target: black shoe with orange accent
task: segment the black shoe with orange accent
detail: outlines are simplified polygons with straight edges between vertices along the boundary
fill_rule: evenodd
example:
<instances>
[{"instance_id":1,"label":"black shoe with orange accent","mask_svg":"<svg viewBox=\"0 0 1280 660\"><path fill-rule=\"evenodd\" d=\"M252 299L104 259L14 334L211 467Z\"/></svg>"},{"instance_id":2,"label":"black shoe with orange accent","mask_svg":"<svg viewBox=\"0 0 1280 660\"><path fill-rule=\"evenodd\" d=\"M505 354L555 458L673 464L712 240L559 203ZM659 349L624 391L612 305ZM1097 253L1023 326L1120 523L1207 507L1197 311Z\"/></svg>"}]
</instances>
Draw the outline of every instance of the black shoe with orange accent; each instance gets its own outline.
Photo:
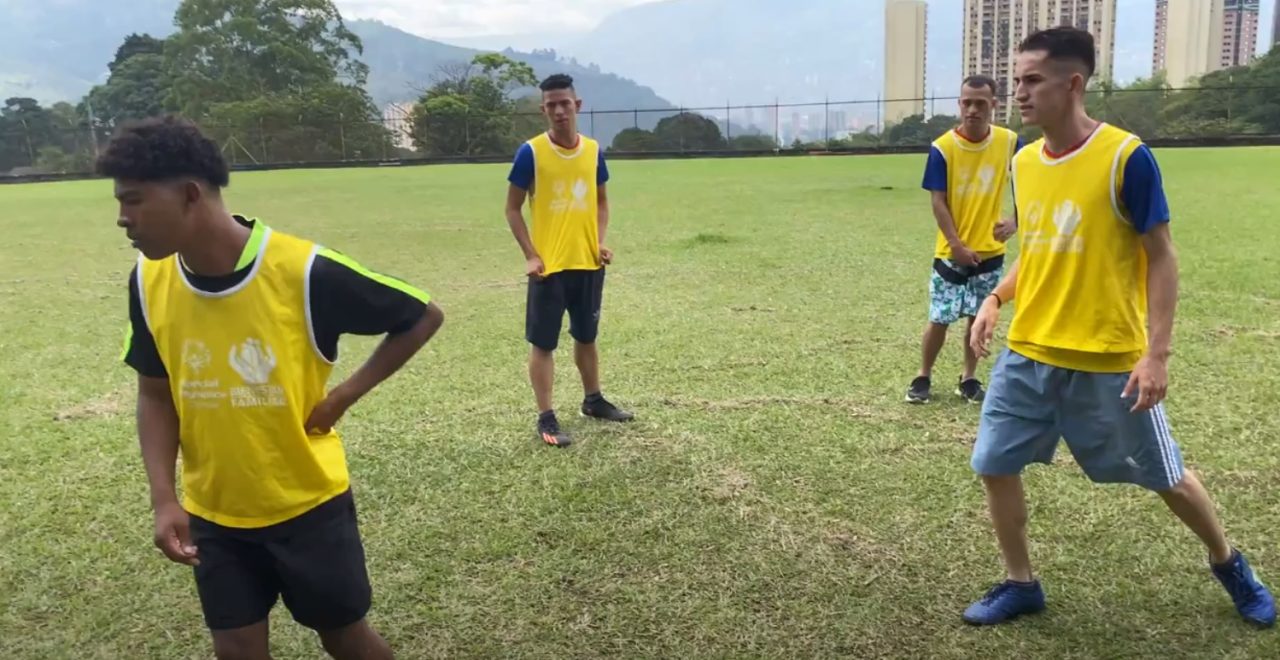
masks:
<instances>
[{"instance_id":1,"label":"black shoe with orange accent","mask_svg":"<svg viewBox=\"0 0 1280 660\"><path fill-rule=\"evenodd\" d=\"M537 426L537 438L546 445L562 448L570 446L572 443L570 436L565 432L561 430L554 412L548 412L542 414L539 418Z\"/></svg>"}]
</instances>

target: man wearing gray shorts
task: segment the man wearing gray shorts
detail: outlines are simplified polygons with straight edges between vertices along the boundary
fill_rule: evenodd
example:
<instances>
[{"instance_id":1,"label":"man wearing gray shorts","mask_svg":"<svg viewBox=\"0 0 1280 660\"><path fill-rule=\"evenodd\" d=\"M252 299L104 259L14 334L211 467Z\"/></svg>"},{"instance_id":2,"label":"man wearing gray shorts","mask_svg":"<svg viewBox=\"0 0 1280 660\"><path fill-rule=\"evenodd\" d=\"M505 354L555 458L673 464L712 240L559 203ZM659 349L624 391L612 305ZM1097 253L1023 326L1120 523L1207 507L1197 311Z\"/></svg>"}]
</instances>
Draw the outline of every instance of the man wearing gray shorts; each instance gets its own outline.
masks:
<instances>
[{"instance_id":1,"label":"man wearing gray shorts","mask_svg":"<svg viewBox=\"0 0 1280 660\"><path fill-rule=\"evenodd\" d=\"M971 467L983 477L989 510L1008 576L965 610L962 620L973 625L997 624L1045 609L1045 594L1033 575L1026 536L1027 509L1020 474L1029 463L1049 463L1061 438L1091 481L1134 484L1155 491L1206 547L1210 571L1228 592L1241 618L1263 628L1276 622L1275 602L1241 553L1229 544L1210 496L1192 471L1185 469L1163 408L1178 280L1177 258L1169 231L1170 214L1154 155L1136 136L1088 117L1083 96L1095 65L1094 39L1088 32L1066 27L1037 32L1021 44L1016 62L1015 95L1025 123L1042 127L1045 137L1020 151L1011 165L1022 255L979 311L972 328L973 351L985 356L1003 305L1016 300L1016 311L1008 335L1009 348L997 361L983 408Z\"/></svg>"}]
</instances>

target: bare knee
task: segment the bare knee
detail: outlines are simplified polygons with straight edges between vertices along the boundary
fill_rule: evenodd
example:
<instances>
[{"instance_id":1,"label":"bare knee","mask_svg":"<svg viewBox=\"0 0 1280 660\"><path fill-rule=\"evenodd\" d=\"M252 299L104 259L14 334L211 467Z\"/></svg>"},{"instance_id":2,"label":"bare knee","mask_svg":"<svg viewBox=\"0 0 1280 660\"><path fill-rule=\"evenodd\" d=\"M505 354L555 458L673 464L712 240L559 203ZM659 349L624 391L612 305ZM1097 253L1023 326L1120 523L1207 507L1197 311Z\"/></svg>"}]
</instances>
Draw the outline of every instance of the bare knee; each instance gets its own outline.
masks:
<instances>
[{"instance_id":1,"label":"bare knee","mask_svg":"<svg viewBox=\"0 0 1280 660\"><path fill-rule=\"evenodd\" d=\"M373 630L365 619L343 628L319 632L323 647L329 655L338 660L385 660L393 657L389 647L379 634Z\"/></svg>"},{"instance_id":2,"label":"bare knee","mask_svg":"<svg viewBox=\"0 0 1280 660\"><path fill-rule=\"evenodd\" d=\"M1204 489L1197 476L1189 469L1184 469L1183 474L1180 480L1168 489L1162 491L1158 491L1161 496L1167 499L1173 498L1185 500L1199 495Z\"/></svg>"},{"instance_id":3,"label":"bare knee","mask_svg":"<svg viewBox=\"0 0 1280 660\"><path fill-rule=\"evenodd\" d=\"M253 627L227 631L214 631L213 637L214 654L218 660L269 660L270 655L265 632L254 625Z\"/></svg>"}]
</instances>

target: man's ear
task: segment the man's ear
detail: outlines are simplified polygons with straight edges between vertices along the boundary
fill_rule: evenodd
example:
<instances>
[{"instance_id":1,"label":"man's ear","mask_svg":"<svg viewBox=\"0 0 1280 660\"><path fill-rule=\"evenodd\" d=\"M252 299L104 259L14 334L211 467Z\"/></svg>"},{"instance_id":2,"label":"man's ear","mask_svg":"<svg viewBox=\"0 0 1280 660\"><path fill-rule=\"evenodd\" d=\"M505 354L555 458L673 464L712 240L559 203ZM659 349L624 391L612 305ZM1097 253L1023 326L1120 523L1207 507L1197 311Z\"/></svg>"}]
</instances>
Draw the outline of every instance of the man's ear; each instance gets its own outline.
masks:
<instances>
[{"instance_id":1,"label":"man's ear","mask_svg":"<svg viewBox=\"0 0 1280 660\"><path fill-rule=\"evenodd\" d=\"M201 184L195 180L187 180L182 185L183 198L187 205L193 205L201 201L206 193Z\"/></svg>"}]
</instances>

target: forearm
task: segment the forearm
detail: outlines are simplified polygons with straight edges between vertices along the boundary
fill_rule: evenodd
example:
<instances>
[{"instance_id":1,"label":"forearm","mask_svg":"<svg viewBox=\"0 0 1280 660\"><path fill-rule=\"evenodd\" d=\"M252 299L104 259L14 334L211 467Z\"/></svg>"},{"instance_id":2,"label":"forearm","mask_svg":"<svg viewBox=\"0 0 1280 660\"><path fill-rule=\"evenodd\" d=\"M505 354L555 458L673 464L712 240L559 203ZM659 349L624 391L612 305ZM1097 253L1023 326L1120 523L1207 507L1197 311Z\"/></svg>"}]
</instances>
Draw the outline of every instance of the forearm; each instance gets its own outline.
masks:
<instances>
[{"instance_id":1,"label":"forearm","mask_svg":"<svg viewBox=\"0 0 1280 660\"><path fill-rule=\"evenodd\" d=\"M603 203L598 206L598 243L602 245L606 244L606 237L609 221L609 207L607 203Z\"/></svg>"},{"instance_id":2,"label":"forearm","mask_svg":"<svg viewBox=\"0 0 1280 660\"><path fill-rule=\"evenodd\" d=\"M932 204L932 210L937 226L949 244L955 244L961 242L954 219L946 202L935 197Z\"/></svg>"},{"instance_id":3,"label":"forearm","mask_svg":"<svg viewBox=\"0 0 1280 660\"><path fill-rule=\"evenodd\" d=\"M137 428L144 467L148 480L153 507L177 500L175 483L176 465L179 448L178 418L170 395L166 392L163 397L153 394L148 394L140 391L137 406Z\"/></svg>"},{"instance_id":4,"label":"forearm","mask_svg":"<svg viewBox=\"0 0 1280 660\"><path fill-rule=\"evenodd\" d=\"M1002 305L1012 302L1016 296L1019 262L1015 262L1008 270L995 289L994 293L998 298Z\"/></svg>"},{"instance_id":5,"label":"forearm","mask_svg":"<svg viewBox=\"0 0 1280 660\"><path fill-rule=\"evenodd\" d=\"M526 259L530 259L537 256L522 211L518 209L507 209L506 214L506 218L511 231L523 253Z\"/></svg>"},{"instance_id":6,"label":"forearm","mask_svg":"<svg viewBox=\"0 0 1280 660\"><path fill-rule=\"evenodd\" d=\"M1167 359L1171 353L1172 331L1178 293L1178 272L1176 255L1171 251L1153 258L1149 261L1147 279L1149 341L1148 354L1161 359Z\"/></svg>"},{"instance_id":7,"label":"forearm","mask_svg":"<svg viewBox=\"0 0 1280 660\"><path fill-rule=\"evenodd\" d=\"M402 368L434 335L443 324L443 312L433 303L429 303L419 321L410 330L387 336L377 347L366 362L346 380L335 389L348 405L354 404L380 384Z\"/></svg>"}]
</instances>

